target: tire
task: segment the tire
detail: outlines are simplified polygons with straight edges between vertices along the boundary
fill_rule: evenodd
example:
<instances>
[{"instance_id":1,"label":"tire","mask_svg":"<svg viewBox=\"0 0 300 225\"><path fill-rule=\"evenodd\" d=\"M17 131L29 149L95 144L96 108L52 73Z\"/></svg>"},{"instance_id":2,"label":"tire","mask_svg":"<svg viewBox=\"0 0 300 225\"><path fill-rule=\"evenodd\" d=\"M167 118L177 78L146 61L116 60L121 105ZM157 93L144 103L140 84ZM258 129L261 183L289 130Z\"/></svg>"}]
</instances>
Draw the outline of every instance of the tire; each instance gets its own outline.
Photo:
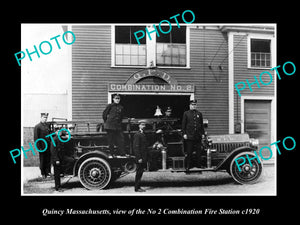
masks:
<instances>
[{"instance_id":1,"label":"tire","mask_svg":"<svg viewBox=\"0 0 300 225\"><path fill-rule=\"evenodd\" d=\"M79 168L78 172L78 176L81 183L84 187L90 190L98 189L103 189L108 186L112 178L112 172L110 166L107 161L101 158L95 157L91 157L93 158L89 158L82 162Z\"/></svg>"},{"instance_id":2,"label":"tire","mask_svg":"<svg viewBox=\"0 0 300 225\"><path fill-rule=\"evenodd\" d=\"M133 161L128 161L124 166L124 171L128 173L132 173L136 172L137 167L136 163L132 160Z\"/></svg>"},{"instance_id":3,"label":"tire","mask_svg":"<svg viewBox=\"0 0 300 225\"><path fill-rule=\"evenodd\" d=\"M248 160L246 154L250 158L257 156L252 152L243 152L238 154L232 159L232 160L230 164L230 174L236 182L240 183L241 184L252 184L257 183L262 173L262 164L256 159L251 160L252 167L250 164ZM245 164L240 165L240 172L235 160L239 158L244 156L245 160ZM242 163L242 162L243 161L239 162Z\"/></svg>"}]
</instances>

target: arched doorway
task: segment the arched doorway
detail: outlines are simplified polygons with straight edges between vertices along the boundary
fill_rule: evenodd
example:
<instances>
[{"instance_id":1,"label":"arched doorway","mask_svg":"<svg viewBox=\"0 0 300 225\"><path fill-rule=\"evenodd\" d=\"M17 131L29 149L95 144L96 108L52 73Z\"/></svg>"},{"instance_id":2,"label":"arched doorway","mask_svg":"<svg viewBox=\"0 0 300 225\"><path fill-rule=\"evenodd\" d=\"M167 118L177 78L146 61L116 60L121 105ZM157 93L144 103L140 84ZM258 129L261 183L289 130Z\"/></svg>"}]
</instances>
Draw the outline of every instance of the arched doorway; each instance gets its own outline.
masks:
<instances>
[{"instance_id":1,"label":"arched doorway","mask_svg":"<svg viewBox=\"0 0 300 225\"><path fill-rule=\"evenodd\" d=\"M138 71L132 74L128 79L125 84L109 84L109 103L111 100L111 95L118 92L121 96L121 103L124 107L125 117L134 118L154 118L154 113L158 105L164 114L167 107L172 107L172 117L181 119L184 111L188 110L189 106L189 100L194 98L194 84L189 84L179 85L175 79L169 74L161 70L155 68L151 68Z\"/></svg>"}]
</instances>

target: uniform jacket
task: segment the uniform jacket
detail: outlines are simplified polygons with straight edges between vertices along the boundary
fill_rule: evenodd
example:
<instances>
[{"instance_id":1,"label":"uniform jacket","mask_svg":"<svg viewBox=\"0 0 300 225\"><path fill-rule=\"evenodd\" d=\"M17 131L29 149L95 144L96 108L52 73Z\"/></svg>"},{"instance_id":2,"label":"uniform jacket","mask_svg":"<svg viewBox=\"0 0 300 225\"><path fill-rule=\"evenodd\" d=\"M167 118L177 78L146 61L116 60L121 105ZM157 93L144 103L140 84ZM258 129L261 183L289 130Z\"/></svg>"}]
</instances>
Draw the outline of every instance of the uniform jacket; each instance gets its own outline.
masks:
<instances>
[{"instance_id":1,"label":"uniform jacket","mask_svg":"<svg viewBox=\"0 0 300 225\"><path fill-rule=\"evenodd\" d=\"M146 163L148 151L147 150L147 142L145 134L140 131L139 131L134 135L133 144L133 150L136 157L136 160L142 159L144 163L145 161Z\"/></svg>"},{"instance_id":2,"label":"uniform jacket","mask_svg":"<svg viewBox=\"0 0 300 225\"><path fill-rule=\"evenodd\" d=\"M170 131L174 129L174 122L169 121L167 120L172 118L168 117L166 117L166 116L162 118L157 125L157 129L160 129L164 131Z\"/></svg>"},{"instance_id":3,"label":"uniform jacket","mask_svg":"<svg viewBox=\"0 0 300 225\"><path fill-rule=\"evenodd\" d=\"M202 113L201 113L197 110L189 110L184 112L182 122L182 128L183 134L186 134L188 139L192 140L201 139L201 137L204 133L204 130Z\"/></svg>"},{"instance_id":4,"label":"uniform jacket","mask_svg":"<svg viewBox=\"0 0 300 225\"><path fill-rule=\"evenodd\" d=\"M50 128L48 124L47 123L43 123L39 122L34 128L34 141L35 141L40 138L42 138L48 142L48 148L50 143L49 140L51 139L44 137L50 134ZM40 141L38 142L37 143L37 148L41 150L45 148L45 143L41 141Z\"/></svg>"},{"instance_id":5,"label":"uniform jacket","mask_svg":"<svg viewBox=\"0 0 300 225\"><path fill-rule=\"evenodd\" d=\"M122 125L121 127L123 117L124 109L122 105L113 103L111 104L109 104L103 112L102 116L104 121L104 129L117 130L122 130Z\"/></svg>"},{"instance_id":6,"label":"uniform jacket","mask_svg":"<svg viewBox=\"0 0 300 225\"><path fill-rule=\"evenodd\" d=\"M55 148L54 145L51 141L51 148L50 146L51 156L51 160L53 164L56 161L61 161L63 156L62 153L63 155L63 143L59 141L58 137L56 135L53 139L53 140L55 143Z\"/></svg>"},{"instance_id":7,"label":"uniform jacket","mask_svg":"<svg viewBox=\"0 0 300 225\"><path fill-rule=\"evenodd\" d=\"M52 142L51 143L50 152L51 150L51 160L53 164L56 161L62 161L67 157L74 157L73 140L74 139L72 139L67 142L61 142L58 138L56 135L53 139L55 143L55 148ZM63 139L62 136L61 139Z\"/></svg>"}]
</instances>

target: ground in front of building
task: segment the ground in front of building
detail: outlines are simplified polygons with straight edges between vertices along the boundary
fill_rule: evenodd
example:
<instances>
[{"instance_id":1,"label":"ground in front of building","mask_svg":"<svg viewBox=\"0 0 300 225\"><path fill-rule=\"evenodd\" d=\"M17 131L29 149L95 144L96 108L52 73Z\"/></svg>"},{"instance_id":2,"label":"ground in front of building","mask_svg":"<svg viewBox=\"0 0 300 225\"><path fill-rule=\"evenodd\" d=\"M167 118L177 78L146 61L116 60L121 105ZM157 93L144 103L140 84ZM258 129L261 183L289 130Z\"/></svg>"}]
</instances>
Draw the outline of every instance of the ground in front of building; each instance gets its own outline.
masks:
<instances>
[{"instance_id":1,"label":"ground in front of building","mask_svg":"<svg viewBox=\"0 0 300 225\"><path fill-rule=\"evenodd\" d=\"M159 172L145 172L142 179L142 185L146 192L141 194L144 195L150 194L155 195L184 195L188 194L193 195L270 195L276 195L276 167L273 165L266 165L264 168L263 173L260 179L257 183L250 185L241 185L236 183L228 173L220 172L204 172L201 174L191 174L187 175L183 173ZM43 194L50 195L54 194L61 195L134 195L138 194L134 190L134 185L135 173L128 175L117 180L110 185L109 189L101 190L88 190L83 187L77 177L66 177L62 178L62 191L57 193L54 189L54 180L52 176L43 180L40 176L38 167L23 167L23 177L24 181L23 186L23 190L24 194L36 195Z\"/></svg>"}]
</instances>

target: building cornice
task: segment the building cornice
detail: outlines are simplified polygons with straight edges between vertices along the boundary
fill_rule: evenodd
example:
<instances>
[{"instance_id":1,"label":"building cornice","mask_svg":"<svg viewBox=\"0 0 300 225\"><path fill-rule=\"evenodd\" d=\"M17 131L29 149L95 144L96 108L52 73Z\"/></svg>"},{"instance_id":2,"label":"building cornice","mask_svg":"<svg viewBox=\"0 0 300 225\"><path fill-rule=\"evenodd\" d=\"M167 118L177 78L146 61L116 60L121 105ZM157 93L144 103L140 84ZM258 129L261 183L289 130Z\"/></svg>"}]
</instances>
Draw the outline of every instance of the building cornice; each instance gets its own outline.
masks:
<instances>
[{"instance_id":1,"label":"building cornice","mask_svg":"<svg viewBox=\"0 0 300 225\"><path fill-rule=\"evenodd\" d=\"M251 25L247 26L243 25L244 26L236 25L231 25L227 26L221 26L221 29L219 29L223 32L246 32L257 33L274 34L275 30L275 26L273 25Z\"/></svg>"}]
</instances>

